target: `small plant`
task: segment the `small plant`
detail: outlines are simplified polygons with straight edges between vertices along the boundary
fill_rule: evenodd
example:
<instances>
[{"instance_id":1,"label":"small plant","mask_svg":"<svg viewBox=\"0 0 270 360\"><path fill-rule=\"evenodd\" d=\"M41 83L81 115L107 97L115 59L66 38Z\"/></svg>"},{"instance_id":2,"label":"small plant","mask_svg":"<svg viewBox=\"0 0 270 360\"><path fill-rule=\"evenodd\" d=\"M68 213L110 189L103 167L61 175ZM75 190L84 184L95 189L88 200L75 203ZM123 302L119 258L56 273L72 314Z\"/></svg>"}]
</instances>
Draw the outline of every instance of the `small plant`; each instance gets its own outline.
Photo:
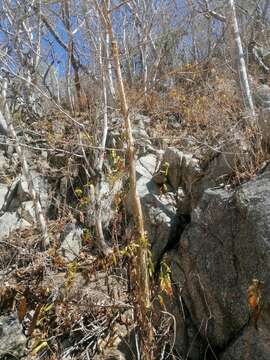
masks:
<instances>
[{"instance_id":1,"label":"small plant","mask_svg":"<svg viewBox=\"0 0 270 360\"><path fill-rule=\"evenodd\" d=\"M167 264L165 259L162 259L160 266L160 274L159 278L160 284L160 290L165 293L169 296L172 296L173 293L171 279L171 269L169 265Z\"/></svg>"},{"instance_id":2,"label":"small plant","mask_svg":"<svg viewBox=\"0 0 270 360\"><path fill-rule=\"evenodd\" d=\"M169 168L170 164L168 162L164 162L163 166L161 171L160 171L161 173L164 177L164 181L162 185L162 189L164 193L165 192L169 189L167 188L168 178Z\"/></svg>"},{"instance_id":3,"label":"small plant","mask_svg":"<svg viewBox=\"0 0 270 360\"><path fill-rule=\"evenodd\" d=\"M76 273L77 273L77 269L78 265L76 261L72 261L74 262L69 263L67 267L67 271L66 275L65 284L64 282L65 289L69 289L72 285L75 279Z\"/></svg>"}]
</instances>

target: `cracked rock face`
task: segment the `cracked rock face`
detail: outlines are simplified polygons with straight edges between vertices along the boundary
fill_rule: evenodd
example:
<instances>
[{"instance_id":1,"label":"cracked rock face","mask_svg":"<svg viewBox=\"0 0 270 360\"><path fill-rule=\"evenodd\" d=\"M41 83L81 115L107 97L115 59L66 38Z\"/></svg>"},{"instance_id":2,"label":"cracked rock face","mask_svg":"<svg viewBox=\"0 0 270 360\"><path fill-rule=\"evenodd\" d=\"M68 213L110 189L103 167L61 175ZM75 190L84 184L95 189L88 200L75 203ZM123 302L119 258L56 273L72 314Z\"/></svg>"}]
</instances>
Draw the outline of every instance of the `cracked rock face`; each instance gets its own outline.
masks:
<instances>
[{"instance_id":1,"label":"cracked rock face","mask_svg":"<svg viewBox=\"0 0 270 360\"><path fill-rule=\"evenodd\" d=\"M270 172L265 172L254 180L242 185L234 192L229 192L220 189L206 190L197 208L192 212L191 221L182 234L178 251L172 255L172 273L173 281L181 291L181 298L193 325L198 329L198 333L218 354L222 353L222 360L251 359L270 359L269 337L270 323L269 315L270 283L269 279L270 265ZM262 337L257 343L254 339L254 332L249 319L250 313L247 302L247 290L254 277L264 282L262 297L264 305L258 324L259 329L257 338ZM259 347L257 356L254 349L247 350L249 338L255 349ZM246 358L243 354L249 354Z\"/></svg>"},{"instance_id":2,"label":"cracked rock face","mask_svg":"<svg viewBox=\"0 0 270 360\"><path fill-rule=\"evenodd\" d=\"M162 193L158 185L153 181L152 177L159 164L159 159L152 153L138 159L136 166L137 180L137 191L141 201L144 218L146 232L152 247L152 259L155 266L162 256L167 245L172 242L179 232L178 231L179 221L177 211L176 199L173 192ZM133 206L132 199L129 195L128 204L128 210L131 215L133 212Z\"/></svg>"},{"instance_id":3,"label":"cracked rock face","mask_svg":"<svg viewBox=\"0 0 270 360\"><path fill-rule=\"evenodd\" d=\"M13 313L9 315L0 317L0 358L5 360L5 356L12 356L19 359L24 355L24 351L26 347L26 338L22 332L22 328L17 318Z\"/></svg>"}]
</instances>

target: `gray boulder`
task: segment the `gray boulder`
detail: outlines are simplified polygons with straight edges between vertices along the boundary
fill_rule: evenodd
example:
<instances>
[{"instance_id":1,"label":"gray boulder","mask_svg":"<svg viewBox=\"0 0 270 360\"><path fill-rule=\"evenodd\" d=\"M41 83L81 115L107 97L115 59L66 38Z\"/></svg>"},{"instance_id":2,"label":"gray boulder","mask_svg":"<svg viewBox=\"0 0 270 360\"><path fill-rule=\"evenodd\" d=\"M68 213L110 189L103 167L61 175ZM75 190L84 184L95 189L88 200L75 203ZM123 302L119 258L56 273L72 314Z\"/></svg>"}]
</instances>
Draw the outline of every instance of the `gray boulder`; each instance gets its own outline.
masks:
<instances>
[{"instance_id":1,"label":"gray boulder","mask_svg":"<svg viewBox=\"0 0 270 360\"><path fill-rule=\"evenodd\" d=\"M258 117L258 125L259 129L261 132L262 139L265 143L269 143L270 139L270 88L268 85L264 84L258 87L255 91L254 96L255 102L256 104L260 109Z\"/></svg>"},{"instance_id":2,"label":"gray boulder","mask_svg":"<svg viewBox=\"0 0 270 360\"><path fill-rule=\"evenodd\" d=\"M5 184L1 184L0 182L0 209L1 209L5 201L5 197L8 191L8 186Z\"/></svg>"},{"instance_id":3,"label":"gray boulder","mask_svg":"<svg viewBox=\"0 0 270 360\"><path fill-rule=\"evenodd\" d=\"M239 337L236 337L235 341L233 341L223 353L220 358L220 360L244 360L248 359L257 360L268 360L270 356L270 341L269 324L258 332L255 328L249 327L245 328Z\"/></svg>"},{"instance_id":4,"label":"gray boulder","mask_svg":"<svg viewBox=\"0 0 270 360\"><path fill-rule=\"evenodd\" d=\"M198 206L192 213L191 222L186 228L181 236L179 250L172 256L172 275L173 281L181 291L181 297L191 319L201 337L210 344L213 349L223 349L232 346L232 342L238 341L244 343L242 330L250 327L249 320L250 313L247 303L247 290L254 277L264 282L263 300L267 309L270 297L270 284L269 280L270 260L270 172L265 172L254 180L242 185L233 193L220 189L206 190ZM269 318L264 326L259 325L261 338L267 337L270 329L269 314L264 314ZM266 344L258 354L246 358L265 359L270 357ZM232 357L224 354L224 359L242 359L242 357ZM231 354L235 350L231 349Z\"/></svg>"},{"instance_id":5,"label":"gray boulder","mask_svg":"<svg viewBox=\"0 0 270 360\"><path fill-rule=\"evenodd\" d=\"M9 163L8 159L1 150L0 153L0 183L5 182L6 182L7 176L7 172L9 168ZM1 142L1 137L0 140ZM0 146L1 148L1 143Z\"/></svg>"},{"instance_id":6,"label":"gray boulder","mask_svg":"<svg viewBox=\"0 0 270 360\"><path fill-rule=\"evenodd\" d=\"M198 160L194 158L191 154L187 154L177 149L172 147L168 147L164 153L161 164L158 171L154 176L154 179L158 184L167 183L171 185L174 191L177 191L180 186L184 188L188 191L191 185L196 179L201 177L201 171Z\"/></svg>"},{"instance_id":7,"label":"gray boulder","mask_svg":"<svg viewBox=\"0 0 270 360\"><path fill-rule=\"evenodd\" d=\"M27 340L22 331L22 327L17 318L15 314L9 314L11 315L0 316L0 359L4 359L11 356L17 359L21 359L25 355L25 351L27 342Z\"/></svg>"},{"instance_id":8,"label":"gray boulder","mask_svg":"<svg viewBox=\"0 0 270 360\"><path fill-rule=\"evenodd\" d=\"M270 105L269 108L265 108L260 110L258 117L258 126L260 130L262 138L262 139L265 143L269 144L270 138Z\"/></svg>"},{"instance_id":9,"label":"gray boulder","mask_svg":"<svg viewBox=\"0 0 270 360\"><path fill-rule=\"evenodd\" d=\"M6 121L1 111L0 112L0 135L7 135L8 133L8 129Z\"/></svg>"},{"instance_id":10,"label":"gray boulder","mask_svg":"<svg viewBox=\"0 0 270 360\"><path fill-rule=\"evenodd\" d=\"M153 176L158 167L159 163L159 160L156 155L152 154L148 154L148 155L141 157L137 160L136 167L137 178L138 177L144 177L150 179L152 179Z\"/></svg>"},{"instance_id":11,"label":"gray boulder","mask_svg":"<svg viewBox=\"0 0 270 360\"><path fill-rule=\"evenodd\" d=\"M13 182L6 194L4 203L2 207L2 212L9 211L16 211L20 207L23 202L31 200L31 196L29 191L27 182L24 176L18 176ZM47 180L43 177L32 172L32 176L34 187L39 197L42 207L46 209L48 206L48 189Z\"/></svg>"},{"instance_id":12,"label":"gray boulder","mask_svg":"<svg viewBox=\"0 0 270 360\"><path fill-rule=\"evenodd\" d=\"M150 118L141 114L137 113L133 113L130 117L132 125L132 133L134 140L136 148L140 156L145 154L150 151L154 151L156 150L152 147L152 143L148 134L150 126ZM119 114L112 115L111 125L108 131L107 143L107 147L116 148L124 148L123 133L124 122L122 116L119 116Z\"/></svg>"},{"instance_id":13,"label":"gray boulder","mask_svg":"<svg viewBox=\"0 0 270 360\"><path fill-rule=\"evenodd\" d=\"M152 150L153 150L151 141L148 134L147 130L149 129L150 122L150 118L140 114L134 114L131 116L132 126L132 132L134 139L137 150L138 148L139 155L142 155Z\"/></svg>"},{"instance_id":14,"label":"gray boulder","mask_svg":"<svg viewBox=\"0 0 270 360\"><path fill-rule=\"evenodd\" d=\"M164 194L160 191L160 187L152 180L152 177L159 164L159 158L151 153L138 160L136 169L137 173L137 190L141 201L144 217L145 227L152 249L152 257L154 265L155 265L162 255L165 249L169 243L173 242L173 237L178 233L177 229L179 225L179 219L177 214L176 197L171 191ZM133 203L129 194L128 205L128 210L131 215L133 214Z\"/></svg>"},{"instance_id":15,"label":"gray boulder","mask_svg":"<svg viewBox=\"0 0 270 360\"><path fill-rule=\"evenodd\" d=\"M19 229L22 230L31 227L31 223L21 218L19 214L16 212L5 212L0 218L0 240L5 238L6 237L12 232Z\"/></svg>"},{"instance_id":16,"label":"gray boulder","mask_svg":"<svg viewBox=\"0 0 270 360\"><path fill-rule=\"evenodd\" d=\"M114 202L116 194L122 190L123 182L123 178L117 178L108 181L102 180L100 188L100 196L101 216L101 220L103 227L107 228L112 219L116 212L115 205L114 207ZM88 206L87 223L89 227L95 226L95 209L96 203L95 194L89 194L90 201Z\"/></svg>"},{"instance_id":17,"label":"gray boulder","mask_svg":"<svg viewBox=\"0 0 270 360\"><path fill-rule=\"evenodd\" d=\"M226 180L235 173L240 166L243 168L248 168L250 159L249 144L244 140L244 136L240 133L235 133L229 142L226 142L220 146L215 150L211 149L202 164L203 170L203 176L194 180L191 184L189 193L191 198L191 209L196 207L204 192L207 189L215 187L224 187Z\"/></svg>"},{"instance_id":18,"label":"gray boulder","mask_svg":"<svg viewBox=\"0 0 270 360\"><path fill-rule=\"evenodd\" d=\"M60 249L62 254L65 258L68 261L72 261L76 259L79 255L82 247L82 230L75 225L77 224L71 223L65 225L64 230L60 237L61 246Z\"/></svg>"},{"instance_id":19,"label":"gray boulder","mask_svg":"<svg viewBox=\"0 0 270 360\"><path fill-rule=\"evenodd\" d=\"M254 93L254 97L255 103L258 107L265 108L270 108L270 88L268 85L264 84L262 84L255 89Z\"/></svg>"},{"instance_id":20,"label":"gray boulder","mask_svg":"<svg viewBox=\"0 0 270 360\"><path fill-rule=\"evenodd\" d=\"M172 244L178 240L176 234L179 233L178 227L180 226L180 220L177 214L177 208L175 196L171 191L167 193L158 195L153 193L148 194L142 198L141 198L144 216L145 226L149 240L152 245L151 249L152 253L152 259L154 266L159 261L168 245Z\"/></svg>"},{"instance_id":21,"label":"gray boulder","mask_svg":"<svg viewBox=\"0 0 270 360\"><path fill-rule=\"evenodd\" d=\"M34 205L31 198L26 180L23 176L20 176L15 179L10 187L0 183L0 238L3 238L7 236L12 232L19 229L22 230L35 224L35 216ZM33 181L35 189L39 197L42 207L46 209L48 206L47 181L41 176L36 176L33 171Z\"/></svg>"}]
</instances>

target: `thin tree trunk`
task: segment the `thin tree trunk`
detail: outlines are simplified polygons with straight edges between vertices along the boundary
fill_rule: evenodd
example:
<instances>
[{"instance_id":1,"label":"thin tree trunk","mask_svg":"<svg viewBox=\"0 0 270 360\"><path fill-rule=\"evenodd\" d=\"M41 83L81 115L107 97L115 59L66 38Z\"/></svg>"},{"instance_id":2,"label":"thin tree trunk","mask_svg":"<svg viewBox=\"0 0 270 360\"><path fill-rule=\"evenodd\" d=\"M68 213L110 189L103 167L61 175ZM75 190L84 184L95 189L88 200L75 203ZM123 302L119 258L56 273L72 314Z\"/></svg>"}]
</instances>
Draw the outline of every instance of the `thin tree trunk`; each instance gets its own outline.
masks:
<instances>
[{"instance_id":1,"label":"thin tree trunk","mask_svg":"<svg viewBox=\"0 0 270 360\"><path fill-rule=\"evenodd\" d=\"M70 17L69 7L68 0L64 0L64 20L65 24L68 34L69 39L68 44L68 54L70 61L70 63L73 69L74 73L74 82L79 111L83 110L82 109L82 103L81 88L79 72L79 65L74 55L74 44L73 35L71 30Z\"/></svg>"},{"instance_id":2,"label":"thin tree trunk","mask_svg":"<svg viewBox=\"0 0 270 360\"><path fill-rule=\"evenodd\" d=\"M110 92L112 97L115 98L115 90L113 81L113 77L111 59L110 52L109 39L109 35L107 31L105 33L105 48L107 67L107 71L108 81ZM111 3L108 3L108 8L110 4Z\"/></svg>"},{"instance_id":3,"label":"thin tree trunk","mask_svg":"<svg viewBox=\"0 0 270 360\"><path fill-rule=\"evenodd\" d=\"M77 62L74 56L74 48L73 50L74 44L72 39L71 46L72 50L71 51L71 64L73 68L74 74L74 82L78 104L79 111L81 111L83 110L82 99L81 90L81 86L79 72L79 67Z\"/></svg>"},{"instance_id":4,"label":"thin tree trunk","mask_svg":"<svg viewBox=\"0 0 270 360\"><path fill-rule=\"evenodd\" d=\"M192 50L193 60L196 64L198 61L198 50L196 38L196 22L194 18L195 15L193 2L191 0L187 0L187 4L189 8L190 14L191 31L192 41Z\"/></svg>"},{"instance_id":5,"label":"thin tree trunk","mask_svg":"<svg viewBox=\"0 0 270 360\"><path fill-rule=\"evenodd\" d=\"M102 55L102 42L100 39L99 60L102 81L103 103L103 120L101 145L101 149L99 151L99 156L98 163L95 170L97 174L96 179L97 177L95 189L96 196L95 213L95 217L96 229L98 237L99 242L98 246L102 252L106 255L108 255L110 251L105 241L102 224L101 217L101 195L103 176L102 170L104 161L106 143L108 130L108 113L107 109L108 109L107 97L106 80L104 68L104 63Z\"/></svg>"},{"instance_id":6,"label":"thin tree trunk","mask_svg":"<svg viewBox=\"0 0 270 360\"><path fill-rule=\"evenodd\" d=\"M134 206L134 218L138 234L138 251L136 260L137 266L137 290L139 308L138 309L138 320L141 327L140 331L141 353L141 358L146 360L153 359L152 349L153 337L151 323L147 316L151 305L150 300L150 290L148 266L149 264L148 247L148 243L144 228L143 214L140 199L138 195L136 184L136 164L134 143L130 118L122 76L117 43L115 39L110 18L107 11L106 0L104 0L103 14L106 24L110 39L115 69L122 114L124 119L128 144L129 167L130 183L130 190Z\"/></svg>"},{"instance_id":7,"label":"thin tree trunk","mask_svg":"<svg viewBox=\"0 0 270 360\"><path fill-rule=\"evenodd\" d=\"M74 113L75 109L74 108L74 104L71 91L71 75L70 77L71 69L71 62L70 53L68 50L68 61L66 71L66 76L67 90L67 94L69 106L71 112Z\"/></svg>"},{"instance_id":8,"label":"thin tree trunk","mask_svg":"<svg viewBox=\"0 0 270 360\"><path fill-rule=\"evenodd\" d=\"M123 44L125 53L126 63L127 78L129 86L131 87L133 83L132 72L132 62L130 58L130 53L128 45L126 30L127 23L126 18L126 16L124 20L123 35Z\"/></svg>"},{"instance_id":9,"label":"thin tree trunk","mask_svg":"<svg viewBox=\"0 0 270 360\"><path fill-rule=\"evenodd\" d=\"M254 122L255 116L256 116L253 101L251 92L248 80L248 75L245 62L242 44L240 36L238 23L236 13L234 0L229 0L230 12L231 12L230 16L230 20L234 37L235 46L236 50L236 58L240 82L243 99L246 107L250 113L251 117L251 122Z\"/></svg>"}]
</instances>

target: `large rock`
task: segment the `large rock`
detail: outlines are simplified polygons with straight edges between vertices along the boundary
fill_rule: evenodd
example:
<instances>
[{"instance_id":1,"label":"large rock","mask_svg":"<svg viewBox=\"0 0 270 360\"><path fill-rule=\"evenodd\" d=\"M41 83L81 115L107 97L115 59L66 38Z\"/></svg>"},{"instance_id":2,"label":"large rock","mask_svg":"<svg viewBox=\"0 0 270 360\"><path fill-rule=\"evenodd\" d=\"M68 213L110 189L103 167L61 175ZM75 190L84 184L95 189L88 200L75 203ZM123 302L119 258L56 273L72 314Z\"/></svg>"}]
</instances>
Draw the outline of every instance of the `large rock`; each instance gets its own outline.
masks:
<instances>
[{"instance_id":1,"label":"large rock","mask_svg":"<svg viewBox=\"0 0 270 360\"><path fill-rule=\"evenodd\" d=\"M168 147L165 152L163 156L161 164L157 173L155 174L154 179L159 184L165 183L169 183L172 187L174 191L177 191L180 186L185 188L189 190L190 186L196 179L201 177L202 171L199 165L199 161L190 154L183 153L183 152L177 149L172 147Z\"/></svg>"},{"instance_id":2,"label":"large rock","mask_svg":"<svg viewBox=\"0 0 270 360\"><path fill-rule=\"evenodd\" d=\"M258 126L260 130L262 138L262 141L263 139L264 143L269 144L270 140L270 106L269 108L265 108L260 110L258 117Z\"/></svg>"},{"instance_id":3,"label":"large rock","mask_svg":"<svg viewBox=\"0 0 270 360\"><path fill-rule=\"evenodd\" d=\"M24 219L20 217L20 215L15 211L13 212L6 212L1 216L0 217L0 240L5 238L7 236L12 232L16 230L23 230L27 228L31 227L32 224Z\"/></svg>"},{"instance_id":4,"label":"large rock","mask_svg":"<svg viewBox=\"0 0 270 360\"><path fill-rule=\"evenodd\" d=\"M199 160L195 158L190 154L185 153L173 147L169 147L165 151L160 165L158 171L154 174L153 179L157 184L162 185L167 189L168 185L171 186L172 190L178 195L178 209L180 214L189 214L194 203L197 203L198 199L202 194L201 186L196 188L196 197L194 191L195 185L202 177L203 173L199 164Z\"/></svg>"},{"instance_id":5,"label":"large rock","mask_svg":"<svg viewBox=\"0 0 270 360\"><path fill-rule=\"evenodd\" d=\"M5 200L5 196L6 196L8 190L8 186L5 184L1 184L0 182L0 210L4 204Z\"/></svg>"},{"instance_id":6,"label":"large rock","mask_svg":"<svg viewBox=\"0 0 270 360\"><path fill-rule=\"evenodd\" d=\"M64 230L60 237L60 242L62 243L60 248L63 256L64 256L67 261L72 261L76 259L79 255L82 247L82 230L75 225L77 224L71 223L65 225Z\"/></svg>"},{"instance_id":7,"label":"large rock","mask_svg":"<svg viewBox=\"0 0 270 360\"><path fill-rule=\"evenodd\" d=\"M8 130L7 123L1 111L0 112L0 134L2 135L6 135L8 134Z\"/></svg>"},{"instance_id":8,"label":"large rock","mask_svg":"<svg viewBox=\"0 0 270 360\"><path fill-rule=\"evenodd\" d=\"M244 360L248 359L257 360L268 360L270 357L270 343L269 322L268 318L268 325L259 331L251 327L247 327L241 334L241 335L234 340L223 353L220 358L220 360Z\"/></svg>"},{"instance_id":9,"label":"large rock","mask_svg":"<svg viewBox=\"0 0 270 360\"><path fill-rule=\"evenodd\" d=\"M137 190L141 201L144 217L145 229L152 247L152 253L154 266L162 255L168 244L173 243L175 237L178 233L179 219L177 212L176 198L173 192L168 192L164 194L160 191L160 187L152 180L152 176L158 167L159 163L158 157L152 154L148 154L138 160L136 169L137 173ZM131 197L129 193L128 206L128 210L131 215L133 214L133 205Z\"/></svg>"},{"instance_id":10,"label":"large rock","mask_svg":"<svg viewBox=\"0 0 270 360\"><path fill-rule=\"evenodd\" d=\"M115 197L122 191L123 183L122 177L118 178L116 173L114 180L113 178L107 181L103 180L100 187L100 197L101 217L101 221L104 228L107 228L116 212L116 209L114 205ZM89 201L87 218L87 222L88 226L95 226L95 207L96 205L95 194L91 195L89 191Z\"/></svg>"},{"instance_id":11,"label":"large rock","mask_svg":"<svg viewBox=\"0 0 270 360\"><path fill-rule=\"evenodd\" d=\"M264 83L256 88L254 92L254 96L255 102L258 107L265 108L270 108L270 87Z\"/></svg>"},{"instance_id":12,"label":"large rock","mask_svg":"<svg viewBox=\"0 0 270 360\"><path fill-rule=\"evenodd\" d=\"M6 183L8 178L7 173L10 167L9 165L9 161L7 157L6 157L2 151L0 151L0 183ZM1 141L1 136L0 138L0 143ZM1 143L0 146L1 148Z\"/></svg>"},{"instance_id":13,"label":"large rock","mask_svg":"<svg viewBox=\"0 0 270 360\"><path fill-rule=\"evenodd\" d=\"M15 314L8 315L2 316L0 318L0 359L8 359L13 358L20 359L24 356L27 342L27 340L22 331L22 327L17 318Z\"/></svg>"},{"instance_id":14,"label":"large rock","mask_svg":"<svg viewBox=\"0 0 270 360\"><path fill-rule=\"evenodd\" d=\"M264 84L258 87L255 91L254 97L255 99L256 104L260 109L258 117L258 126L261 133L262 139L264 142L268 144L270 140L270 88L268 85Z\"/></svg>"},{"instance_id":15,"label":"large rock","mask_svg":"<svg viewBox=\"0 0 270 360\"><path fill-rule=\"evenodd\" d=\"M150 151L156 151L152 146L151 140L148 133L150 126L150 118L141 114L134 113L130 115L132 126L132 132L136 148L140 156L145 154ZM123 148L124 144L123 137L123 132L124 122L122 116L119 116L119 114L112 115L111 126L108 131L108 134L106 146L113 148Z\"/></svg>"},{"instance_id":16,"label":"large rock","mask_svg":"<svg viewBox=\"0 0 270 360\"><path fill-rule=\"evenodd\" d=\"M23 202L31 200L31 196L28 188L28 184L24 176L20 176L15 179L5 195L5 200L3 205L1 209L2 212L9 211L16 211L20 207ZM39 199L44 210L48 207L48 189L47 180L43 177L32 172L32 177L35 190L39 197Z\"/></svg>"},{"instance_id":17,"label":"large rock","mask_svg":"<svg viewBox=\"0 0 270 360\"><path fill-rule=\"evenodd\" d=\"M233 133L230 141L223 144L216 149L211 149L206 157L202 162L203 172L203 176L193 180L190 187L191 209L196 207L204 192L207 189L219 186L223 187L227 179L235 173L239 167L242 168L248 168L250 160L249 145L245 140L243 134L239 133Z\"/></svg>"},{"instance_id":18,"label":"large rock","mask_svg":"<svg viewBox=\"0 0 270 360\"><path fill-rule=\"evenodd\" d=\"M147 232L148 237L152 245L151 252L152 250L152 257L153 263L155 266L162 256L166 248L170 245L172 245L177 242L178 238L177 234L179 234L180 220L177 214L177 209L176 200L174 194L167 192L169 193L157 195L153 193L145 196L141 199L143 209L145 225L145 229Z\"/></svg>"},{"instance_id":19,"label":"large rock","mask_svg":"<svg viewBox=\"0 0 270 360\"><path fill-rule=\"evenodd\" d=\"M220 189L206 190L197 208L192 212L191 221L182 234L178 252L174 254L172 262L172 275L173 281L181 291L181 298L186 307L192 322L198 330L200 336L208 342L213 349L224 349L235 340L240 341L241 332L249 323L249 309L247 303L247 290L254 277L265 282L263 296L263 302L267 307L270 297L270 284L269 280L270 258L270 172L265 172L254 180L242 185L233 193ZM258 359L270 358L267 344L259 351L264 355L254 355L247 358ZM270 329L269 313L268 320L260 330L262 338L267 337ZM238 359L237 355L231 358L228 356L223 359Z\"/></svg>"},{"instance_id":20,"label":"large rock","mask_svg":"<svg viewBox=\"0 0 270 360\"><path fill-rule=\"evenodd\" d=\"M30 200L31 198L26 180L23 176L20 176L15 179L10 187L0 183L0 238L3 238L7 236L12 232L19 229L22 230L31 226L35 223L35 213L33 201ZM33 181L35 189L38 195L43 208L45 210L48 206L47 181L42 176L34 176Z\"/></svg>"}]
</instances>

